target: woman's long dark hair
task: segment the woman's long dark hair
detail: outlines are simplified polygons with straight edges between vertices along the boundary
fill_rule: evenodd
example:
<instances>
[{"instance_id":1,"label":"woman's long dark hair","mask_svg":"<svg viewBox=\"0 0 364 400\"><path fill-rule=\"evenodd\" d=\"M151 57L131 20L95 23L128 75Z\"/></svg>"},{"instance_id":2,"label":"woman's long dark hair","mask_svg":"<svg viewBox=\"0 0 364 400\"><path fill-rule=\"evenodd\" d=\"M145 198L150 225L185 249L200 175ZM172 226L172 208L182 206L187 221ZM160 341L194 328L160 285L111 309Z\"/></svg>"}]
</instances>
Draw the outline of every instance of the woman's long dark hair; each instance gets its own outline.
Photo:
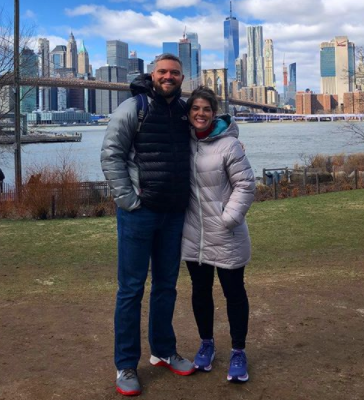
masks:
<instances>
[{"instance_id":1,"label":"woman's long dark hair","mask_svg":"<svg viewBox=\"0 0 364 400\"><path fill-rule=\"evenodd\" d=\"M187 111L189 112L191 108L193 103L196 99L201 98L209 102L212 110L216 114L218 110L218 101L216 95L213 90L212 90L206 86L201 85L195 89L191 94L191 95L187 101Z\"/></svg>"}]
</instances>

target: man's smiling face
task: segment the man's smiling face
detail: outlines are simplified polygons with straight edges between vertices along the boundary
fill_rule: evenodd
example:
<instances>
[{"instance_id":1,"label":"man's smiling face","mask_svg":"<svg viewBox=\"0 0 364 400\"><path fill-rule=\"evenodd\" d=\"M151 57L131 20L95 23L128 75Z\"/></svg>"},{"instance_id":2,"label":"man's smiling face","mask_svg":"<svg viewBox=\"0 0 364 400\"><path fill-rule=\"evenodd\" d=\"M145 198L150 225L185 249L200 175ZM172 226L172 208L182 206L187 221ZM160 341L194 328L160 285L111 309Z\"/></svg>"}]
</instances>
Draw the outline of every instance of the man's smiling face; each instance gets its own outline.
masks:
<instances>
[{"instance_id":1,"label":"man's smiling face","mask_svg":"<svg viewBox=\"0 0 364 400\"><path fill-rule=\"evenodd\" d=\"M178 92L182 84L184 78L181 66L177 61L165 59L163 60L157 61L154 71L151 74L154 88L157 93L168 99L172 99Z\"/></svg>"}]
</instances>

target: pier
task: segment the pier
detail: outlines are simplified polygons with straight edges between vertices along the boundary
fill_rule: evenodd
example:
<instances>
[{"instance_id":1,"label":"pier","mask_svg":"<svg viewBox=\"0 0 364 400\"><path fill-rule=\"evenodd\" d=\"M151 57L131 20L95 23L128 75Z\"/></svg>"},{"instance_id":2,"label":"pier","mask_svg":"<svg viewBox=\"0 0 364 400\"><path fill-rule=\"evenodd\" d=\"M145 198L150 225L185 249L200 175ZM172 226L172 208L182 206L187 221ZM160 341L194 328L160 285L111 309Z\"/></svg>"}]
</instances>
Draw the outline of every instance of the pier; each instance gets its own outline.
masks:
<instances>
[{"instance_id":1,"label":"pier","mask_svg":"<svg viewBox=\"0 0 364 400\"><path fill-rule=\"evenodd\" d=\"M82 138L82 133L77 132L73 133L42 133L36 132L34 133L30 133L26 135L21 135L20 139L22 144L46 143L69 142L81 142ZM0 135L0 144L4 145L11 144L15 144L15 135L11 134L6 134L4 135Z\"/></svg>"},{"instance_id":2,"label":"pier","mask_svg":"<svg viewBox=\"0 0 364 400\"><path fill-rule=\"evenodd\" d=\"M309 122L312 121L318 122L327 121L364 121L364 114L296 114L274 113L249 113L245 114L241 113L237 113L235 120L238 122L271 122L294 121L292 122L301 121Z\"/></svg>"}]
</instances>

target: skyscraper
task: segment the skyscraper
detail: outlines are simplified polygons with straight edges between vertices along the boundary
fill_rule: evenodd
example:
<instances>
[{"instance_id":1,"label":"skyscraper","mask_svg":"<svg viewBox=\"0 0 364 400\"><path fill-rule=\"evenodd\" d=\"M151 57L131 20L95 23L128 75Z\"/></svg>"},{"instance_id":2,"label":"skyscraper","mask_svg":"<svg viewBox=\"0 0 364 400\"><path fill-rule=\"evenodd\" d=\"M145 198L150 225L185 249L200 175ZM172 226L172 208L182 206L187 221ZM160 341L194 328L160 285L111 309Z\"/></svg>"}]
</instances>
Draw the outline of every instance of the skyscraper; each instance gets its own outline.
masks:
<instances>
[{"instance_id":1,"label":"skyscraper","mask_svg":"<svg viewBox=\"0 0 364 400\"><path fill-rule=\"evenodd\" d=\"M50 77L50 57L49 44L49 40L45 38L38 38L38 64L39 70L38 72L40 77ZM39 87L38 100L38 108L41 110L50 110L50 88L44 87Z\"/></svg>"},{"instance_id":2,"label":"skyscraper","mask_svg":"<svg viewBox=\"0 0 364 400\"><path fill-rule=\"evenodd\" d=\"M38 77L38 58L34 51L26 47L21 53L20 58L20 72L21 76L26 77ZM20 107L20 111L24 113L29 113L37 109L37 90L35 87L25 86L20 86L20 100L21 98Z\"/></svg>"},{"instance_id":3,"label":"skyscraper","mask_svg":"<svg viewBox=\"0 0 364 400\"><path fill-rule=\"evenodd\" d=\"M116 66L121 67L128 68L128 59L129 55L128 44L119 40L108 40L107 43L107 64L110 66Z\"/></svg>"},{"instance_id":4,"label":"skyscraper","mask_svg":"<svg viewBox=\"0 0 364 400\"><path fill-rule=\"evenodd\" d=\"M86 47L85 49L84 41L82 41L82 44L80 49L78 53L78 73L82 75L86 75L89 74L89 57Z\"/></svg>"},{"instance_id":5,"label":"skyscraper","mask_svg":"<svg viewBox=\"0 0 364 400\"><path fill-rule=\"evenodd\" d=\"M179 49L178 42L163 42L162 47L162 52L165 53L169 53L174 55L178 57L179 53Z\"/></svg>"},{"instance_id":6,"label":"skyscraper","mask_svg":"<svg viewBox=\"0 0 364 400\"><path fill-rule=\"evenodd\" d=\"M247 57L247 82L248 86L264 86L264 80L263 57L263 30L262 26L248 26L247 29L248 54Z\"/></svg>"},{"instance_id":7,"label":"skyscraper","mask_svg":"<svg viewBox=\"0 0 364 400\"><path fill-rule=\"evenodd\" d=\"M354 91L355 71L355 44L349 41L347 36L339 36L328 42L322 42L320 48L320 61L321 83L321 92L324 94L337 94L339 106L342 106L344 93Z\"/></svg>"},{"instance_id":8,"label":"skyscraper","mask_svg":"<svg viewBox=\"0 0 364 400\"><path fill-rule=\"evenodd\" d=\"M137 52L135 51L131 51L130 54L130 56L128 60L128 73L134 73L132 74L139 73L144 73L144 60L137 57Z\"/></svg>"},{"instance_id":9,"label":"skyscraper","mask_svg":"<svg viewBox=\"0 0 364 400\"><path fill-rule=\"evenodd\" d=\"M58 45L50 52L50 64L51 76L53 77L72 78L76 76L76 71L73 67L67 68L67 47L62 45ZM67 88L51 88L51 103L50 110L56 110L61 111L67 108Z\"/></svg>"},{"instance_id":10,"label":"skyscraper","mask_svg":"<svg viewBox=\"0 0 364 400\"><path fill-rule=\"evenodd\" d=\"M191 42L186 38L186 34L184 33L182 38L178 44L178 55L182 63L183 69L184 79L182 85L182 90L189 91L191 90L191 76L192 78L191 69Z\"/></svg>"},{"instance_id":11,"label":"skyscraper","mask_svg":"<svg viewBox=\"0 0 364 400\"><path fill-rule=\"evenodd\" d=\"M73 33L71 31L67 45L66 62L66 67L74 69L75 73L77 73L78 69L78 59L77 44L74 37Z\"/></svg>"},{"instance_id":12,"label":"skyscraper","mask_svg":"<svg viewBox=\"0 0 364 400\"><path fill-rule=\"evenodd\" d=\"M296 103L296 94L297 88L296 79L297 81L296 74L296 63L290 63L288 69L288 74L289 78L288 85L288 89L286 93L286 96L285 103L295 107Z\"/></svg>"},{"instance_id":13,"label":"skyscraper","mask_svg":"<svg viewBox=\"0 0 364 400\"><path fill-rule=\"evenodd\" d=\"M241 83L241 87L246 87L247 85L247 54L243 53L241 57L236 59L236 80Z\"/></svg>"},{"instance_id":14,"label":"skyscraper","mask_svg":"<svg viewBox=\"0 0 364 400\"><path fill-rule=\"evenodd\" d=\"M127 96L127 92L116 91L102 90L96 90L96 112L100 114L111 114L123 100L125 100ZM96 70L96 79L102 81L118 83L119 82L127 82L127 69L123 67L113 66L103 66Z\"/></svg>"},{"instance_id":15,"label":"skyscraper","mask_svg":"<svg viewBox=\"0 0 364 400\"><path fill-rule=\"evenodd\" d=\"M285 61L283 60L283 95L283 99L281 99L281 101L284 105L285 104L287 96L288 86L288 77L287 66L285 65Z\"/></svg>"},{"instance_id":16,"label":"skyscraper","mask_svg":"<svg viewBox=\"0 0 364 400\"><path fill-rule=\"evenodd\" d=\"M183 66L183 73L185 77L182 88L187 91L193 90L195 88L201 83L201 47L198 41L198 35L194 32L184 32L183 37L179 42L163 42L162 47L162 52L172 54L180 58Z\"/></svg>"},{"instance_id":17,"label":"skyscraper","mask_svg":"<svg viewBox=\"0 0 364 400\"><path fill-rule=\"evenodd\" d=\"M201 82L201 46L198 42L198 34L194 32L186 32L186 38L190 41L191 45L191 90L195 89Z\"/></svg>"},{"instance_id":18,"label":"skyscraper","mask_svg":"<svg viewBox=\"0 0 364 400\"><path fill-rule=\"evenodd\" d=\"M270 87L275 87L274 61L274 48L272 39L266 39L264 42L264 80L265 86Z\"/></svg>"},{"instance_id":19,"label":"skyscraper","mask_svg":"<svg viewBox=\"0 0 364 400\"><path fill-rule=\"evenodd\" d=\"M60 45L58 45L51 51L50 56L50 72L51 76L54 76L55 70L61 68L65 68L66 66L66 56L67 50L66 46Z\"/></svg>"},{"instance_id":20,"label":"skyscraper","mask_svg":"<svg viewBox=\"0 0 364 400\"><path fill-rule=\"evenodd\" d=\"M235 61L239 55L239 23L237 19L232 16L232 3L230 0L230 16L225 19L224 24L224 66L227 70L227 78L230 82L236 79L236 72Z\"/></svg>"}]
</instances>

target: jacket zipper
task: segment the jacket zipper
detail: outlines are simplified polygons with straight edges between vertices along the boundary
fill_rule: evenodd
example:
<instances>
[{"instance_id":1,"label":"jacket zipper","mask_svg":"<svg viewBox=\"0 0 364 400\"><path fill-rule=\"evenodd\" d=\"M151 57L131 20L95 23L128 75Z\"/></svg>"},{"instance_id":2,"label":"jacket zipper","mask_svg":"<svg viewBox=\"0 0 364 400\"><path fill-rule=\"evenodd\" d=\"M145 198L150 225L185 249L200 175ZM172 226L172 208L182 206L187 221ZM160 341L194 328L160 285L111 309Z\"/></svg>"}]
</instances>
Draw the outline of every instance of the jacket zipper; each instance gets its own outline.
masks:
<instances>
[{"instance_id":1,"label":"jacket zipper","mask_svg":"<svg viewBox=\"0 0 364 400\"><path fill-rule=\"evenodd\" d=\"M197 140L196 147L196 152L194 158L194 174L196 185L196 196L198 201L201 232L199 248L199 265L203 264L202 263L202 259L203 241L204 231L203 224L202 211L200 193L199 187L197 181L197 159L199 147L199 143Z\"/></svg>"},{"instance_id":2,"label":"jacket zipper","mask_svg":"<svg viewBox=\"0 0 364 400\"><path fill-rule=\"evenodd\" d=\"M173 155L173 159L176 160L176 148L174 138L172 137L174 130L173 116L172 113L171 106L172 105L168 104L169 114L169 120L170 132L169 139L172 146ZM174 164L173 179L173 188L174 190L176 186L176 171L177 167L175 162ZM176 199L176 196L173 197ZM174 193L176 193L175 190L174 191Z\"/></svg>"}]
</instances>

